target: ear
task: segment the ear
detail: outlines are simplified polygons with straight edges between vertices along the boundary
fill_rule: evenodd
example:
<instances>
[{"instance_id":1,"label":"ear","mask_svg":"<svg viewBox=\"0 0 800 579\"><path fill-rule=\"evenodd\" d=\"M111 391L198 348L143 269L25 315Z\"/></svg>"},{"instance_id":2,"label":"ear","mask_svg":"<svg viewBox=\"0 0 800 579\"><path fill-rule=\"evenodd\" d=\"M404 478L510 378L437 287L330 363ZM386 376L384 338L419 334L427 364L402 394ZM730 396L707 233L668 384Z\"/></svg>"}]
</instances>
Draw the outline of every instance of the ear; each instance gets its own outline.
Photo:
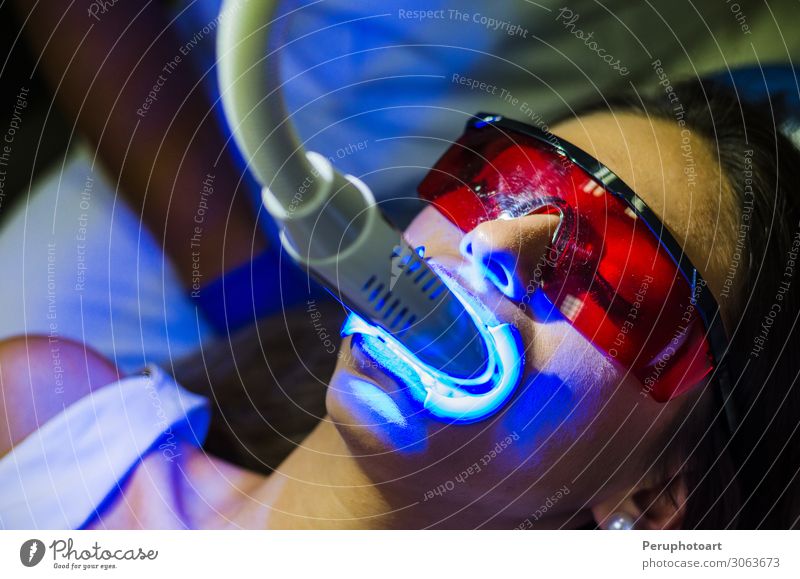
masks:
<instances>
[{"instance_id":1,"label":"ear","mask_svg":"<svg viewBox=\"0 0 800 579\"><path fill-rule=\"evenodd\" d=\"M606 522L616 514L624 513L631 517L635 522L634 528L643 530L676 529L682 528L685 512L685 506L688 495L684 478L681 473L661 480L657 484L644 483L638 487L615 495L593 506L591 510L597 525L601 528L605 528Z\"/></svg>"}]
</instances>

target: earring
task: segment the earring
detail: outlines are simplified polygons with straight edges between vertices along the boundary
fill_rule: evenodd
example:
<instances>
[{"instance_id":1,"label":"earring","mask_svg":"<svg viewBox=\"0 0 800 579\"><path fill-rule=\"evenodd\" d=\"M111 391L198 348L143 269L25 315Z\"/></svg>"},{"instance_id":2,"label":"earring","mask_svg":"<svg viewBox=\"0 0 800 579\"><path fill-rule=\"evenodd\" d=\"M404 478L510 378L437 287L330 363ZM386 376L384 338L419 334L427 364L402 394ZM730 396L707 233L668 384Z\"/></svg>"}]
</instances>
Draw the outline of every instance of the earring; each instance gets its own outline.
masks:
<instances>
[{"instance_id":1,"label":"earring","mask_svg":"<svg viewBox=\"0 0 800 579\"><path fill-rule=\"evenodd\" d=\"M631 530L634 526L634 518L626 512L618 512L611 515L605 522L604 527L607 530Z\"/></svg>"}]
</instances>

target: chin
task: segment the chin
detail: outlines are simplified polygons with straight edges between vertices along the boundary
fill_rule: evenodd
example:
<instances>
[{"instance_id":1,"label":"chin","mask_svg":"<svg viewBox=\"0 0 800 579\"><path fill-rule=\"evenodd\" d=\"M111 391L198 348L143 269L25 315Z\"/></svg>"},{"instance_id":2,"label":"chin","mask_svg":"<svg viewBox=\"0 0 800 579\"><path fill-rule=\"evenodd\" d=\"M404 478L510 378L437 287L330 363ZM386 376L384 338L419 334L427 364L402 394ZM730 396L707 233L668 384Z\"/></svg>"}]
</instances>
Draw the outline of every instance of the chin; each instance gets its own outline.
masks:
<instances>
[{"instance_id":1,"label":"chin","mask_svg":"<svg viewBox=\"0 0 800 579\"><path fill-rule=\"evenodd\" d=\"M392 458L402 459L420 455L426 451L432 421L425 411L414 402L401 382L388 374L378 365L357 348L352 348L349 336L343 341L337 366L329 383L326 399L326 411L352 452L358 456L393 455Z\"/></svg>"}]
</instances>

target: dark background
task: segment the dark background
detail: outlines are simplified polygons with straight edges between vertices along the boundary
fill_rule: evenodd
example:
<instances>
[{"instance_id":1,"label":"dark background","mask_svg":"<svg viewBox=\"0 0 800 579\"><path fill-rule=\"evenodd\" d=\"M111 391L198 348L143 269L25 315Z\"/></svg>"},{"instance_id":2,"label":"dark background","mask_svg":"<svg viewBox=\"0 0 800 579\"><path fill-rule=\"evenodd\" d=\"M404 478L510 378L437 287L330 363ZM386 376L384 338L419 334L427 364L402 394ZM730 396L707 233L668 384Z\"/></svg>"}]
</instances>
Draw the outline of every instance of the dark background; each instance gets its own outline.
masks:
<instances>
[{"instance_id":1,"label":"dark background","mask_svg":"<svg viewBox=\"0 0 800 579\"><path fill-rule=\"evenodd\" d=\"M4 57L0 66L0 134L4 135L8 128L17 99L17 95L22 87L29 88L29 104L23 116L21 127L14 139L10 166L6 168L5 198L0 201L0 223L19 198L25 196L32 181L37 175L59 161L66 151L70 138L71 128L52 101L52 91L45 87L36 72L36 59L20 34L21 26L16 14L7 1L0 4L0 53Z\"/></svg>"}]
</instances>

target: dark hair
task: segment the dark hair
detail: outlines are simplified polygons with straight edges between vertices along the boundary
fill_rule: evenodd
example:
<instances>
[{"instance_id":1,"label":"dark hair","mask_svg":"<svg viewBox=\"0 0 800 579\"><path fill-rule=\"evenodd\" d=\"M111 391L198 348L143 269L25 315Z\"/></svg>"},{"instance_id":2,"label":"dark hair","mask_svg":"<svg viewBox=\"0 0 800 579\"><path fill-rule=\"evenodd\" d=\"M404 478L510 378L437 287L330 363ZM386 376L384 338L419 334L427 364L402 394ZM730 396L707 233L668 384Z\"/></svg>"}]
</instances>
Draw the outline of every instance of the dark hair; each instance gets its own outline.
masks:
<instances>
[{"instance_id":1,"label":"dark hair","mask_svg":"<svg viewBox=\"0 0 800 579\"><path fill-rule=\"evenodd\" d=\"M777 98L759 103L743 103L733 89L713 81L695 79L676 84L673 91L621 96L579 111L583 115L593 112L631 112L676 123L682 117L686 128L707 143L734 197L740 231L736 232L741 257L735 290L719 301L729 321L730 347L725 358L729 368L732 392L728 403L738 418L732 433L719 404L704 404L687 420L677 420L673 442L666 450L665 464L678 464L688 492L682 524L683 528L796 528L800 517L800 384L800 331L796 326L800 309L800 284L793 265L800 239L800 153L780 129L784 116Z\"/></svg>"}]
</instances>

